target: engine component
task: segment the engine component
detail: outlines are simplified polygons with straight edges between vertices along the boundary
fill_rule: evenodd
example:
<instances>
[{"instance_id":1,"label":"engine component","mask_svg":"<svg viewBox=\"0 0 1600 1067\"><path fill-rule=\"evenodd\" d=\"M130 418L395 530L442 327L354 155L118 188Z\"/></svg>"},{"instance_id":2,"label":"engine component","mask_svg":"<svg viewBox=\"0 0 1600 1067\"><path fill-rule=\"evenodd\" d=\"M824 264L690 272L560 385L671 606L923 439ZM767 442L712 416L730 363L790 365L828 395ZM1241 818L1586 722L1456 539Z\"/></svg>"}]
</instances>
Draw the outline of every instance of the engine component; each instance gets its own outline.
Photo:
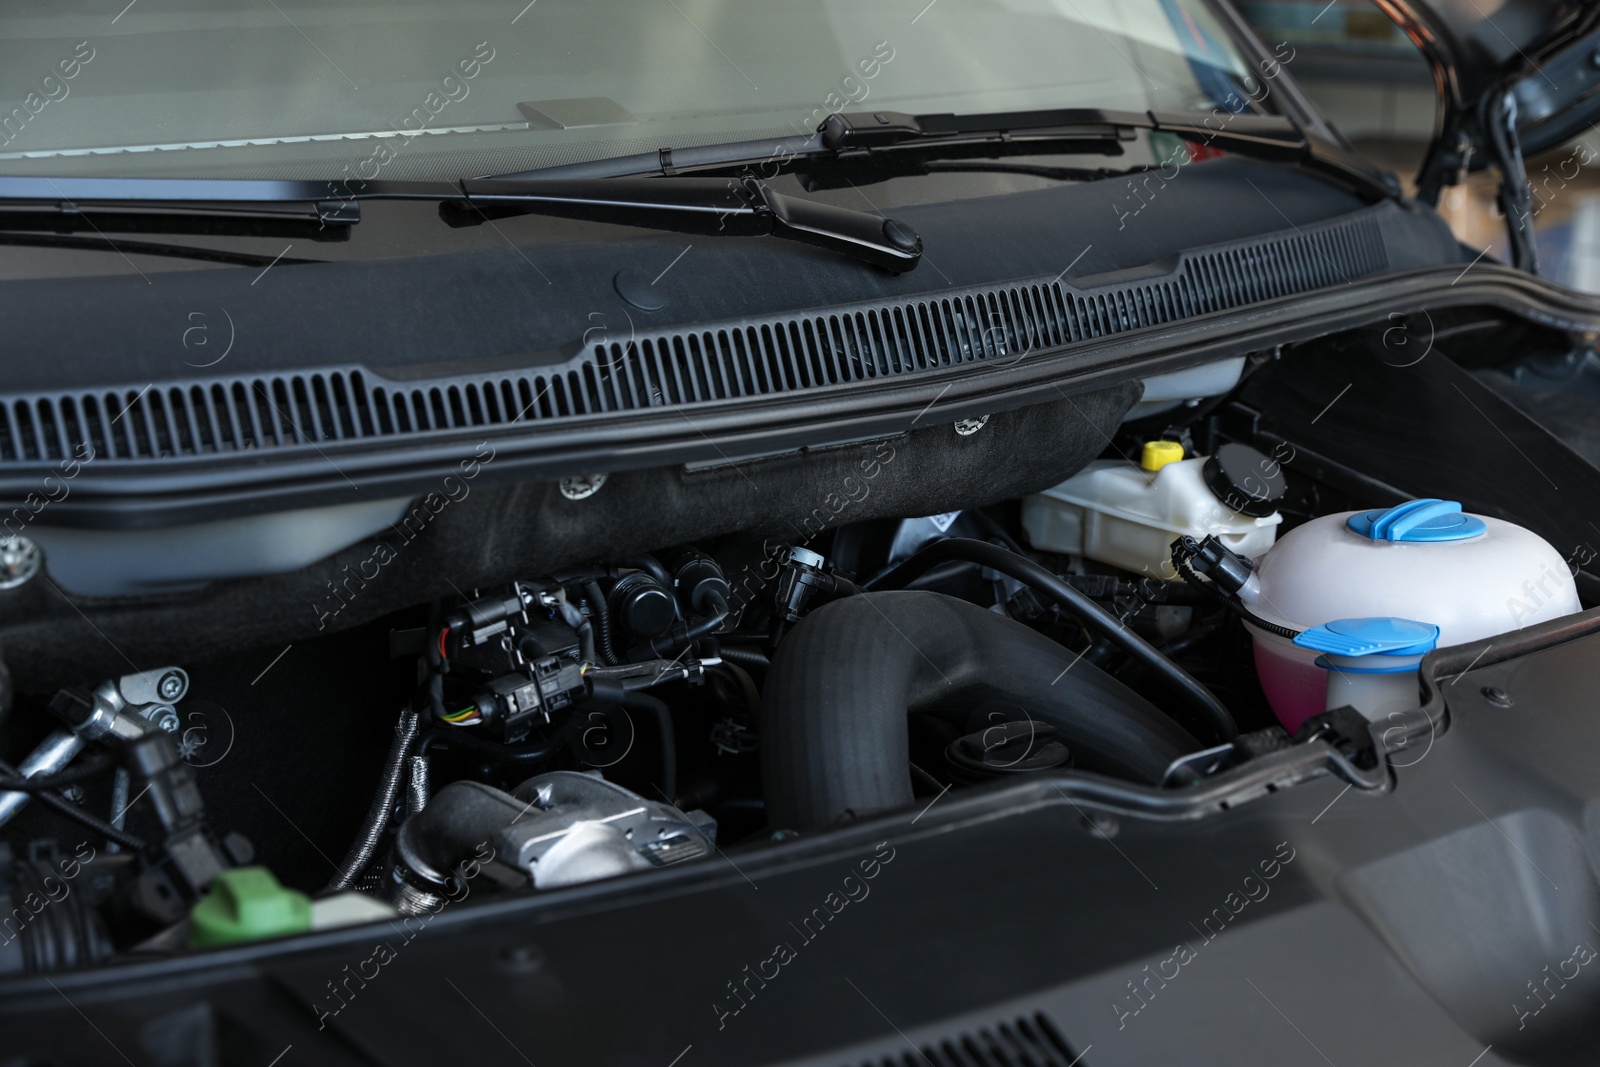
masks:
<instances>
[{"instance_id":1,"label":"engine component","mask_svg":"<svg viewBox=\"0 0 1600 1067\"><path fill-rule=\"evenodd\" d=\"M500 884L548 889L681 862L706 855L714 848L716 822L703 812L684 813L669 805L643 798L593 773L555 771L528 779L510 794L475 781L457 781L441 789L423 811L406 819L397 837L384 885L384 893L401 913L414 914L437 905L450 893L453 879L471 878L480 870Z\"/></svg>"},{"instance_id":2,"label":"engine component","mask_svg":"<svg viewBox=\"0 0 1600 1067\"><path fill-rule=\"evenodd\" d=\"M586 689L580 665L547 655L529 663L523 671L493 679L474 702L477 718L462 721L497 726L507 743L516 743L527 736L536 717L549 724L552 713L569 707L578 694ZM447 721L455 721L460 712Z\"/></svg>"},{"instance_id":3,"label":"engine component","mask_svg":"<svg viewBox=\"0 0 1600 1067\"><path fill-rule=\"evenodd\" d=\"M678 551L672 558L670 564L672 570L675 590L684 613L689 616L703 616L712 615L723 609L731 598L731 588L720 565L712 558L691 546Z\"/></svg>"},{"instance_id":4,"label":"engine component","mask_svg":"<svg viewBox=\"0 0 1600 1067\"><path fill-rule=\"evenodd\" d=\"M785 623L796 622L814 599L829 599L861 591L852 582L833 572L823 556L801 546L792 546L785 555L774 599L776 616Z\"/></svg>"},{"instance_id":5,"label":"engine component","mask_svg":"<svg viewBox=\"0 0 1600 1067\"><path fill-rule=\"evenodd\" d=\"M313 928L311 900L305 894L282 886L267 868L252 865L219 873L208 892L190 911L190 947L196 948L238 943L306 932Z\"/></svg>"},{"instance_id":6,"label":"engine component","mask_svg":"<svg viewBox=\"0 0 1600 1067\"><path fill-rule=\"evenodd\" d=\"M1056 740L1054 726L1025 717L996 723L952 741L946 752L946 759L958 779L971 782L1067 766L1072 756L1066 746Z\"/></svg>"},{"instance_id":7,"label":"engine component","mask_svg":"<svg viewBox=\"0 0 1600 1067\"><path fill-rule=\"evenodd\" d=\"M925 591L868 593L825 604L802 619L777 650L762 695L762 774L771 826L804 830L830 824L842 817L908 805L912 800L907 712L968 711L990 699L1023 708L1032 719L1051 725L1082 767L1158 784L1172 760L1201 747L1196 740L1146 701L1070 651L1020 623L952 597Z\"/></svg>"},{"instance_id":8,"label":"engine component","mask_svg":"<svg viewBox=\"0 0 1600 1067\"><path fill-rule=\"evenodd\" d=\"M52 731L17 768L24 777L52 774L64 769L90 742L114 733L131 738L142 732L141 719L168 732L176 732L180 724L174 705L188 693L189 681L186 672L174 666L126 675L100 684L88 695L66 691L58 695L52 705L72 729ZM20 792L0 792L0 826L12 819L30 800L29 794Z\"/></svg>"},{"instance_id":9,"label":"engine component","mask_svg":"<svg viewBox=\"0 0 1600 1067\"><path fill-rule=\"evenodd\" d=\"M650 572L634 571L624 575L613 585L609 597L610 610L614 618L631 634L638 639L647 640L665 635L676 619L676 609L671 593Z\"/></svg>"},{"instance_id":10,"label":"engine component","mask_svg":"<svg viewBox=\"0 0 1600 1067\"><path fill-rule=\"evenodd\" d=\"M114 949L92 895L83 886L92 879L79 880L96 853L85 844L73 856L62 856L52 842L34 842L26 857L15 857L9 844L0 841L0 927L5 932L0 942L0 975L49 972L94 965L108 959Z\"/></svg>"},{"instance_id":11,"label":"engine component","mask_svg":"<svg viewBox=\"0 0 1600 1067\"><path fill-rule=\"evenodd\" d=\"M1182 668L1077 589L1032 559L985 542L963 538L952 538L930 544L877 579L879 588L896 589L941 563L952 560L964 560L977 563L1025 583L1079 619L1088 628L1153 672L1209 720L1219 740L1231 741L1239 732L1227 707Z\"/></svg>"},{"instance_id":12,"label":"engine component","mask_svg":"<svg viewBox=\"0 0 1600 1067\"><path fill-rule=\"evenodd\" d=\"M1424 498L1386 509L1325 515L1298 526L1255 564L1259 591L1252 600L1248 585L1239 595L1265 622L1297 631L1338 620L1394 617L1438 626L1438 648L1476 641L1582 610L1574 581L1560 553L1541 537L1515 524L1492 517L1465 514L1458 502ZM1315 664L1318 652L1247 621L1261 683L1275 714L1291 732L1326 707L1326 673Z\"/></svg>"},{"instance_id":13,"label":"engine component","mask_svg":"<svg viewBox=\"0 0 1600 1067\"><path fill-rule=\"evenodd\" d=\"M1234 552L1213 535L1198 541L1186 535L1175 540L1171 547L1173 565L1187 582L1193 579L1184 569L1187 564L1195 571L1206 576L1224 597L1238 597L1241 603L1259 600L1259 583L1255 576L1253 563L1247 558Z\"/></svg>"},{"instance_id":14,"label":"engine component","mask_svg":"<svg viewBox=\"0 0 1600 1067\"><path fill-rule=\"evenodd\" d=\"M1252 558L1270 549L1282 518L1275 508L1285 489L1283 474L1274 460L1244 445L1223 445L1213 457L1182 458L1182 446L1173 441L1147 442L1141 468L1125 460L1098 460L1067 481L1024 499L1021 524L1034 549L1083 556L1133 572L1176 579L1168 548L1175 536L1218 536L1227 547Z\"/></svg>"},{"instance_id":15,"label":"engine component","mask_svg":"<svg viewBox=\"0 0 1600 1067\"><path fill-rule=\"evenodd\" d=\"M145 783L137 792L149 796L165 833L160 847L165 863L141 874L134 895L136 906L148 917L160 922L172 922L181 917L184 907L175 896L185 902L197 899L234 860L215 839L206 820L205 807L192 768L181 760L172 735L147 725L144 733L126 743L125 758L136 784Z\"/></svg>"},{"instance_id":16,"label":"engine component","mask_svg":"<svg viewBox=\"0 0 1600 1067\"><path fill-rule=\"evenodd\" d=\"M170 733L178 731L179 719L173 704L187 694L189 684L187 674L179 668L172 667L128 675L116 680L101 683L87 697L79 691L63 690L52 702L51 708L83 740L92 741L110 738L129 741L143 734L148 723Z\"/></svg>"},{"instance_id":17,"label":"engine component","mask_svg":"<svg viewBox=\"0 0 1600 1067\"><path fill-rule=\"evenodd\" d=\"M85 747L85 743L78 735L66 730L57 729L48 734L19 765L18 774L31 778L43 775L51 775L64 769ZM26 806L31 798L28 793L18 792L0 792L0 824L7 822Z\"/></svg>"},{"instance_id":18,"label":"engine component","mask_svg":"<svg viewBox=\"0 0 1600 1067\"><path fill-rule=\"evenodd\" d=\"M444 621L449 640L460 649L480 645L505 632L514 618L527 622L526 610L536 599L535 594L520 584L513 583L504 594L478 599L451 613Z\"/></svg>"}]
</instances>

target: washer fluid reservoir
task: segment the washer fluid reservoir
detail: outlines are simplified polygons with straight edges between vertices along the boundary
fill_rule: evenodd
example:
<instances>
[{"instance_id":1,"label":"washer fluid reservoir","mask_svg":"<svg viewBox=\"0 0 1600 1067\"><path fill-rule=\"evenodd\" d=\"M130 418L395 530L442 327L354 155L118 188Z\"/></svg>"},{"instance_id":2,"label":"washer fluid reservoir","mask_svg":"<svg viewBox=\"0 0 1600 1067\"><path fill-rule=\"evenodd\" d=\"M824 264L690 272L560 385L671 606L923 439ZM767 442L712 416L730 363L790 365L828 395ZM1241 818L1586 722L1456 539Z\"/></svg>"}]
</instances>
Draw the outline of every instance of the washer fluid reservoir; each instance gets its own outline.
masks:
<instances>
[{"instance_id":1,"label":"washer fluid reservoir","mask_svg":"<svg viewBox=\"0 0 1600 1067\"><path fill-rule=\"evenodd\" d=\"M1392 508L1324 515L1293 529L1256 561L1254 581L1240 596L1261 619L1298 631L1320 630L1298 642L1249 626L1259 677L1274 712L1291 732L1326 707L1329 672L1357 666L1337 653L1358 651L1336 642L1370 641L1372 634L1350 628L1358 622L1371 629L1381 620L1437 627L1437 648L1468 643L1581 611L1575 584L1561 553L1539 536L1509 521L1463 513L1460 503L1422 498ZM1403 704L1415 708L1418 695L1414 686L1386 702L1351 701L1370 718L1380 721ZM1413 652L1413 648L1401 640L1385 650L1389 654ZM1369 655L1366 670L1385 662Z\"/></svg>"}]
</instances>

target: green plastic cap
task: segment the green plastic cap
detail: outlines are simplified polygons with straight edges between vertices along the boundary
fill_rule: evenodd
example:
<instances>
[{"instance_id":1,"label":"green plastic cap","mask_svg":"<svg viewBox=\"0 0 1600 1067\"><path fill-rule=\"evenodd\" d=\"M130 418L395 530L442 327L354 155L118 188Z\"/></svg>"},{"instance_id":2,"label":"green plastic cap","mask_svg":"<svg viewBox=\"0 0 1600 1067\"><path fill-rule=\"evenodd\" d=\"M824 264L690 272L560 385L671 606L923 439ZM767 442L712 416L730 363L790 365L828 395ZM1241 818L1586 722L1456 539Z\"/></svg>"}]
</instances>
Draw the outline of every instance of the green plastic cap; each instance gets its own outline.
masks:
<instances>
[{"instance_id":1,"label":"green plastic cap","mask_svg":"<svg viewBox=\"0 0 1600 1067\"><path fill-rule=\"evenodd\" d=\"M206 896L195 904L191 912L190 946L196 948L236 943L283 936L308 931L311 927L311 905L307 894L281 886L266 867L254 866L227 870L217 876Z\"/></svg>"}]
</instances>

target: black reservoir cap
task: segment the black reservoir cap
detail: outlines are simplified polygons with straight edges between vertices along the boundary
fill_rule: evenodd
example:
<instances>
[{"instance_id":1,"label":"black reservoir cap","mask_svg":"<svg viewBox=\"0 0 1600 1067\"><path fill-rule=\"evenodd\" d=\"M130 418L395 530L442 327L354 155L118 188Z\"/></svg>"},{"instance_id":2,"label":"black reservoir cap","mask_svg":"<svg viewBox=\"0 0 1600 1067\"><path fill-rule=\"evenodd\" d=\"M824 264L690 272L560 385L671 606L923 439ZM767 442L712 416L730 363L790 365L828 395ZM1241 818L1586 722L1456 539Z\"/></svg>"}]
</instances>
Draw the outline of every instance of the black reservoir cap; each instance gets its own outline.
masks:
<instances>
[{"instance_id":1,"label":"black reservoir cap","mask_svg":"<svg viewBox=\"0 0 1600 1067\"><path fill-rule=\"evenodd\" d=\"M1279 462L1245 444L1229 443L1220 446L1204 465L1202 471L1206 484L1224 505L1241 514L1253 517L1265 517L1274 513L1286 491L1286 481Z\"/></svg>"}]
</instances>

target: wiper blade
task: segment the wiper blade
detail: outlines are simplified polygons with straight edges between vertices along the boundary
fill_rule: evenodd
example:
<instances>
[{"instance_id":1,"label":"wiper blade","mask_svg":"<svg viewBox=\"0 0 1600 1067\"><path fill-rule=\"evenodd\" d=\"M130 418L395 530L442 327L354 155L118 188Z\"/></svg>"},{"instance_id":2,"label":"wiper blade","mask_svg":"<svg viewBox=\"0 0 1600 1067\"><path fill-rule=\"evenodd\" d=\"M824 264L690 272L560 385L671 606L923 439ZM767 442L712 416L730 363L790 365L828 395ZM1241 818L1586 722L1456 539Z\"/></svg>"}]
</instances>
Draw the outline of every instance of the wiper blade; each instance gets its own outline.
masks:
<instances>
[{"instance_id":1,"label":"wiper blade","mask_svg":"<svg viewBox=\"0 0 1600 1067\"><path fill-rule=\"evenodd\" d=\"M347 241L351 227L360 221L360 206L352 199L333 199L328 183L218 180L148 179L88 179L4 177L0 179L0 232L181 234L286 237L325 241Z\"/></svg>"},{"instance_id":2,"label":"wiper blade","mask_svg":"<svg viewBox=\"0 0 1600 1067\"><path fill-rule=\"evenodd\" d=\"M898 112L840 113L829 116L819 129L822 145L835 153L932 143L950 146L961 144L1012 145L1069 140L1118 145L1133 138L1137 130L1160 130L1191 140L1203 140L1219 148L1259 158L1287 161L1301 158L1309 146L1305 136L1291 120L1275 116L1230 114L1218 119L1197 113L1170 113L1083 109L1048 110L968 115L942 114L915 116Z\"/></svg>"},{"instance_id":3,"label":"wiper blade","mask_svg":"<svg viewBox=\"0 0 1600 1067\"><path fill-rule=\"evenodd\" d=\"M525 214L548 215L710 236L775 236L844 254L896 273L912 271L920 261L923 242L913 229L904 223L867 212L827 205L778 193L754 178L730 179L678 177L645 179L563 180L478 179L460 182L461 201L440 203L440 214L450 226L476 225L493 218Z\"/></svg>"},{"instance_id":4,"label":"wiper blade","mask_svg":"<svg viewBox=\"0 0 1600 1067\"><path fill-rule=\"evenodd\" d=\"M1306 152L1307 141L1292 121L1274 116L1232 115L1213 120L1210 115L1085 109L1060 109L967 115L943 114L917 116L896 112L838 113L831 115L809 136L668 149L495 176L505 180L542 180L679 174L688 171L708 172L788 160L794 168L813 173L835 159L859 163L866 154L880 155L887 168L890 152L912 174L924 158L1002 157L1007 155L1072 154L1120 156L1139 129L1164 130L1189 140L1204 140L1220 148L1277 160L1295 160Z\"/></svg>"},{"instance_id":5,"label":"wiper blade","mask_svg":"<svg viewBox=\"0 0 1600 1067\"><path fill-rule=\"evenodd\" d=\"M734 173L753 168L798 172L808 188L842 187L925 173L929 161L1048 155L1121 155L1140 130L1163 131L1184 139L1263 161L1303 164L1364 195L1381 199L1401 195L1395 180L1331 144L1308 135L1287 117L1223 113L1126 111L1103 109L1057 109L969 115L940 114L918 116L895 112L841 113L829 116L814 135L668 149L521 172L504 178L540 180L655 175Z\"/></svg>"},{"instance_id":6,"label":"wiper blade","mask_svg":"<svg viewBox=\"0 0 1600 1067\"><path fill-rule=\"evenodd\" d=\"M1311 147L1302 132L1289 120L1273 116L1232 114L1216 117L1202 114L1117 111L1098 109L1060 109L1054 110L968 115L942 114L917 116L894 112L831 114L818 130L823 151L799 165L810 187L817 188L926 173L931 160L992 159L1029 155L1123 155L1125 143L1133 141L1141 130L1166 132L1186 140L1270 162L1301 162Z\"/></svg>"}]
</instances>

